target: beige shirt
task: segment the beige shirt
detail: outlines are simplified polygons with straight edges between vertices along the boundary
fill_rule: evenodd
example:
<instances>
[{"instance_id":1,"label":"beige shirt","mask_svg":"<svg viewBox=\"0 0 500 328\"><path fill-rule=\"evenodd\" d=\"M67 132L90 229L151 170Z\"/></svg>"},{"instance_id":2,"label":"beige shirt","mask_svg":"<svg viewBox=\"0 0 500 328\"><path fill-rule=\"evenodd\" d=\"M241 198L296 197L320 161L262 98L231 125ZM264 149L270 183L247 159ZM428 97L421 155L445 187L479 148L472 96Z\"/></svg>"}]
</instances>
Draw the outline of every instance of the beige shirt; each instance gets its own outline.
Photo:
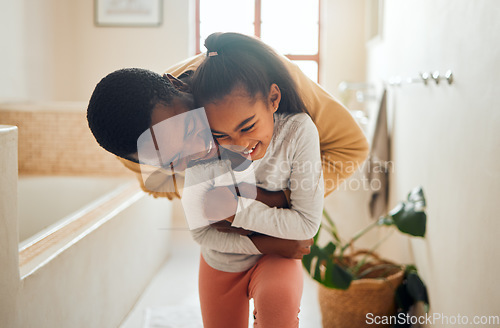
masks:
<instances>
[{"instance_id":1,"label":"beige shirt","mask_svg":"<svg viewBox=\"0 0 500 328\"><path fill-rule=\"evenodd\" d=\"M321 156L325 188L325 196L335 190L341 182L350 176L366 158L368 153L368 143L364 134L347 109L343 106L319 85L308 78L294 63L282 56L283 61L289 70L307 109L319 133ZM162 187L171 186L175 183L169 173L155 168L144 166L142 175L140 165L124 159L119 158L125 166L136 173L142 189L155 197L180 198L182 192L183 178L176 175L176 192L162 191ZM207 55L202 53L177 64L165 71L177 77L189 70L195 71ZM143 177L148 170L156 172L144 184ZM169 187L164 190L171 190Z\"/></svg>"}]
</instances>

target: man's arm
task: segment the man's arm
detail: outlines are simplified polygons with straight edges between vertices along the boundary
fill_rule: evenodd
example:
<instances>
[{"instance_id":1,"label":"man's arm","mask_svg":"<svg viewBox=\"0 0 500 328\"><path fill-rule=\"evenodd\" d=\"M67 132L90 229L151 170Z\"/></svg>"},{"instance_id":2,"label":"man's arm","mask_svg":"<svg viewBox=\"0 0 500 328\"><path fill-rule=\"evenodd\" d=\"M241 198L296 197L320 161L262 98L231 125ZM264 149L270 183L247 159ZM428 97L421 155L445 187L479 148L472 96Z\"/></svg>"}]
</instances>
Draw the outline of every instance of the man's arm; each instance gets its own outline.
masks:
<instances>
[{"instance_id":1,"label":"man's arm","mask_svg":"<svg viewBox=\"0 0 500 328\"><path fill-rule=\"evenodd\" d=\"M259 234L247 236L244 236L234 232L227 233L218 231L211 226L196 229L191 231L194 240L201 245L220 252L255 255L260 254L269 254L276 255L288 258L301 259L305 255L310 254L310 247L313 243L313 239L303 240L288 240Z\"/></svg>"},{"instance_id":2,"label":"man's arm","mask_svg":"<svg viewBox=\"0 0 500 328\"><path fill-rule=\"evenodd\" d=\"M181 198L182 192L182 188L184 184L184 177L179 174L175 174L175 182L171 173L164 170L149 166L143 165L118 157L117 157L125 167L134 172L142 190L155 198L160 197L165 197L171 200L175 198Z\"/></svg>"},{"instance_id":3,"label":"man's arm","mask_svg":"<svg viewBox=\"0 0 500 328\"><path fill-rule=\"evenodd\" d=\"M206 191L203 201L204 205L204 212L207 217L215 221L221 220L232 221L236 213L237 203L236 197L237 195L234 186L221 186ZM290 198L290 190L280 191L269 191L251 184L245 183L239 183L238 188L241 197L250 199L254 199L270 207L279 208L289 208ZM240 231L240 228L233 228L235 232ZM224 226L224 231L232 230Z\"/></svg>"},{"instance_id":4,"label":"man's arm","mask_svg":"<svg viewBox=\"0 0 500 328\"><path fill-rule=\"evenodd\" d=\"M310 254L310 247L313 243L313 239L303 240L292 240L282 239L260 234L248 236L252 241L258 250L263 254L277 255L288 258L298 259L302 259L304 255Z\"/></svg>"},{"instance_id":5,"label":"man's arm","mask_svg":"<svg viewBox=\"0 0 500 328\"><path fill-rule=\"evenodd\" d=\"M321 157L324 179L326 197L338 187L340 183L353 174L360 165L366 160L369 148L367 140L363 132L348 110L318 84L311 80L300 70L296 64L283 57L285 64L289 70L307 109L318 131L320 142Z\"/></svg>"}]
</instances>

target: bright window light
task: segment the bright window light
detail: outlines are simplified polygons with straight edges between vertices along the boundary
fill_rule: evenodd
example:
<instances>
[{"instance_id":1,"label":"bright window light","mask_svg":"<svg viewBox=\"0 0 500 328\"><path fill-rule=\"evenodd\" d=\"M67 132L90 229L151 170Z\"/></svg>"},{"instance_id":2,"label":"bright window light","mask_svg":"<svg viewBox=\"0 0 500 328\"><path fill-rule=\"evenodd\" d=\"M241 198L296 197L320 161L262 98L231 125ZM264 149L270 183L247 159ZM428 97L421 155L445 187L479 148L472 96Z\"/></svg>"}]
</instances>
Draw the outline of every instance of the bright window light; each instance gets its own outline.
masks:
<instances>
[{"instance_id":1,"label":"bright window light","mask_svg":"<svg viewBox=\"0 0 500 328\"><path fill-rule=\"evenodd\" d=\"M318 64L316 61L308 60L295 60L291 61L298 65L302 72L312 80L314 81L318 81Z\"/></svg>"},{"instance_id":2,"label":"bright window light","mask_svg":"<svg viewBox=\"0 0 500 328\"><path fill-rule=\"evenodd\" d=\"M236 1L232 0L200 0L200 50L204 51L203 45L206 38L211 34L215 32L236 32L254 36L254 28L255 6L254 0L240 0Z\"/></svg>"},{"instance_id":3,"label":"bright window light","mask_svg":"<svg viewBox=\"0 0 500 328\"><path fill-rule=\"evenodd\" d=\"M205 52L204 42L209 35L215 32L236 32L248 35L255 35L273 48L279 53L287 56L296 63L303 72L314 81L318 82L319 62L319 0L196 0L199 17L197 29L198 43L196 47L197 51Z\"/></svg>"},{"instance_id":4,"label":"bright window light","mask_svg":"<svg viewBox=\"0 0 500 328\"><path fill-rule=\"evenodd\" d=\"M318 53L318 19L319 5L318 1L290 0L262 0L262 10L261 39L282 54L309 55Z\"/></svg>"}]
</instances>

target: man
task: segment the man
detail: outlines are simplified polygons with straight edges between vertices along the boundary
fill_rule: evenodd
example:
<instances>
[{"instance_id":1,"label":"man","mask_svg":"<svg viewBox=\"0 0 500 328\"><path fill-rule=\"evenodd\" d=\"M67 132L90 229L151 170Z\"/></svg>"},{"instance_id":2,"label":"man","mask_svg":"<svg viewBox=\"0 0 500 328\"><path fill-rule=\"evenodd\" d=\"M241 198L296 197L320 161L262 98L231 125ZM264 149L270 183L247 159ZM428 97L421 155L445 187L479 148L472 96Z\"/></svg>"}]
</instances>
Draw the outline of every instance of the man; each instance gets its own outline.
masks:
<instances>
[{"instance_id":1,"label":"man","mask_svg":"<svg viewBox=\"0 0 500 328\"><path fill-rule=\"evenodd\" d=\"M208 134L209 129L200 119L191 119L195 115L193 99L189 87L189 78L207 55L200 54L168 69L169 74L162 76L145 70L135 69L125 69L114 72L105 77L96 87L89 103L87 115L90 127L99 144L107 150L118 156L125 166L136 173L142 189L155 197L180 198L182 194L184 168L192 161L205 160L217 155L217 149ZM348 111L318 85L306 77L297 66L284 57L281 58L289 70L297 85L307 109L317 127L319 134L326 197L365 160L368 150L366 138ZM276 254L287 257L299 258L308 253L308 247L313 241L292 241L261 235L249 237L263 254ZM270 206L287 207L286 198L282 192L271 192L263 191L257 199ZM150 148L158 150L158 161L144 161L137 144L138 139L146 134ZM161 129L169 135L156 135L154 127L168 121L173 122L183 116L180 124L174 124L168 129ZM247 233L228 227L222 227L227 232ZM164 143L160 151L159 142Z\"/></svg>"}]
</instances>

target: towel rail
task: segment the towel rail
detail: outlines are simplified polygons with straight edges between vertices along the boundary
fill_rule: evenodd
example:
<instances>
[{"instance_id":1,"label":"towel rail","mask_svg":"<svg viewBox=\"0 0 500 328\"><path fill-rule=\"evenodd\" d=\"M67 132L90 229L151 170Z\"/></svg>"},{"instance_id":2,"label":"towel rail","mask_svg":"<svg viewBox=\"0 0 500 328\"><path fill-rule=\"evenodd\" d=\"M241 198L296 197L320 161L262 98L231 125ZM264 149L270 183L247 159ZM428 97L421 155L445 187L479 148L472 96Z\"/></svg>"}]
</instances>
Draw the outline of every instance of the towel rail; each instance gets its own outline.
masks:
<instances>
[{"instance_id":1,"label":"towel rail","mask_svg":"<svg viewBox=\"0 0 500 328\"><path fill-rule=\"evenodd\" d=\"M425 73L420 73L418 77L414 78L410 78L402 79L398 77L394 77L390 79L387 83L387 85L392 86L400 86L404 84L422 83L427 86L429 83L429 81L434 81L437 86L442 80L446 80L450 86L454 82L454 78L452 70L447 70L443 76L439 71L435 71L431 73L423 72Z\"/></svg>"},{"instance_id":2,"label":"towel rail","mask_svg":"<svg viewBox=\"0 0 500 328\"><path fill-rule=\"evenodd\" d=\"M439 71L429 72L420 73L418 77L400 78L402 77L391 77L388 81L383 84L390 86L401 86L407 84L413 84L422 83L427 86L430 81L434 81L436 85L439 85L440 81L446 80L450 86L454 81L454 76L452 70L447 70L443 76ZM374 84L365 82L348 82L344 81L340 83L338 88L340 92L345 92L349 90L367 90L375 88Z\"/></svg>"},{"instance_id":3,"label":"towel rail","mask_svg":"<svg viewBox=\"0 0 500 328\"><path fill-rule=\"evenodd\" d=\"M433 81L437 85L439 85L441 81L447 81L448 85L454 84L454 76L452 70L447 70L443 76L439 71L420 73L418 77L400 78L402 77L392 77L388 80L384 82L385 86L399 87L408 84L416 84L421 83L427 86ZM364 102L377 99L377 97L373 94L375 89L375 84L364 82L348 82L344 81L339 84L338 89L341 94L344 94L349 91L355 91L357 101L361 103Z\"/></svg>"}]
</instances>

